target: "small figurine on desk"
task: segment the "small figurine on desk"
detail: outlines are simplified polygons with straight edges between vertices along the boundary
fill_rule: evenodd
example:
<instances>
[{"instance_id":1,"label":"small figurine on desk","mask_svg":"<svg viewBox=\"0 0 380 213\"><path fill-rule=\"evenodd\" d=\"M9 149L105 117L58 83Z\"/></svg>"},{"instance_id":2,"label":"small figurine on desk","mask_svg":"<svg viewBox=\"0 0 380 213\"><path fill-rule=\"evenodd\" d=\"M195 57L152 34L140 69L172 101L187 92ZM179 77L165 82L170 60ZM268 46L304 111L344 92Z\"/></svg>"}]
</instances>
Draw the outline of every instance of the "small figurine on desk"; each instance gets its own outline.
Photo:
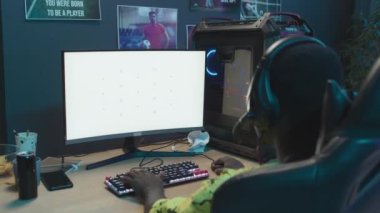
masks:
<instances>
[{"instance_id":1,"label":"small figurine on desk","mask_svg":"<svg viewBox=\"0 0 380 213\"><path fill-rule=\"evenodd\" d=\"M206 146L208 143L210 139L210 137L207 131L193 131L189 133L187 138L189 143L191 144L191 148L190 146L188 150L190 152L193 152L199 154L204 153Z\"/></svg>"},{"instance_id":2,"label":"small figurine on desk","mask_svg":"<svg viewBox=\"0 0 380 213\"><path fill-rule=\"evenodd\" d=\"M276 146L278 163L283 164L307 159L313 156L320 129L320 120L324 91L327 81L331 79L339 83L342 81L342 67L338 56L317 39L299 36L281 39L268 48L251 82L249 94L249 111L245 116L252 120L256 127L251 131L258 131L260 141L273 141ZM132 186L140 200L144 204L145 212L210 212L213 194L225 181L238 174L252 169L245 168L241 162L231 157L223 157L211 163L211 169L219 176L212 180L207 180L203 186L190 197L179 197L171 199L166 199L160 178L149 173L141 171L130 172L123 180Z\"/></svg>"},{"instance_id":3,"label":"small figurine on desk","mask_svg":"<svg viewBox=\"0 0 380 213\"><path fill-rule=\"evenodd\" d=\"M19 147L19 151L27 151L37 153L37 138L38 134L35 132L31 132L28 130L25 132L18 132L15 130L13 130L13 131L15 135L15 141L17 146Z\"/></svg>"}]
</instances>

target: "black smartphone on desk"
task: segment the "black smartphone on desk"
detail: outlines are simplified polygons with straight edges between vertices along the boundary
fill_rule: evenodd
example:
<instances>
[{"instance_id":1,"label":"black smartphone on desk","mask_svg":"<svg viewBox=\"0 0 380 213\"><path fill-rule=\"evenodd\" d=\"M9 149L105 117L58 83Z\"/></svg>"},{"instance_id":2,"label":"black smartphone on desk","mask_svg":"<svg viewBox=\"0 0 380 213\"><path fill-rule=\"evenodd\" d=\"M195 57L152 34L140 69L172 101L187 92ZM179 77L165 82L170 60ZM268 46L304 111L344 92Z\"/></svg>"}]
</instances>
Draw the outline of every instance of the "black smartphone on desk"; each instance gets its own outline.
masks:
<instances>
[{"instance_id":1,"label":"black smartphone on desk","mask_svg":"<svg viewBox=\"0 0 380 213\"><path fill-rule=\"evenodd\" d=\"M59 190L61 189L72 188L73 186L73 184L65 173L64 171L60 170L59 171L55 171L46 173L41 173L41 180L45 186L49 191Z\"/></svg>"}]
</instances>

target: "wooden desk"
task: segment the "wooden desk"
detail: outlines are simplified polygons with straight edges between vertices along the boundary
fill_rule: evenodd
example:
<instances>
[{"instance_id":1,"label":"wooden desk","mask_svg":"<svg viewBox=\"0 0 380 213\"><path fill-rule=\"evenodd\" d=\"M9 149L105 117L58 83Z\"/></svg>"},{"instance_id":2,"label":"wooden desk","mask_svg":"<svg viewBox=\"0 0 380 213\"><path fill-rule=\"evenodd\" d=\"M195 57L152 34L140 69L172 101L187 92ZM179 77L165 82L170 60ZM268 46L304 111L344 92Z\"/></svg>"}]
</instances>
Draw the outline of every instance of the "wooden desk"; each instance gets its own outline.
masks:
<instances>
[{"instance_id":1,"label":"wooden desk","mask_svg":"<svg viewBox=\"0 0 380 213\"><path fill-rule=\"evenodd\" d=\"M4 213L6 212L19 213L23 212L27 213L38 212L66 213L70 212L74 213L99 212L125 213L126 212L143 212L143 208L132 195L119 198L106 189L103 181L106 176L112 176L129 170L130 168L138 166L141 159L131 159L91 170L85 170L85 165L121 154L122 150L111 150L98 153L94 153L77 159L82 160L81 165L78 171L67 173L74 185L73 188L50 192L46 190L42 183L38 186L38 198L24 201L18 199L18 192L13 190L8 183L13 181L14 177L0 178L0 212ZM172 187L165 189L166 196L170 198L178 196L189 196L200 187L202 181L199 181ZM211 161L203 156L196 156L194 157L175 157L163 158L165 164L172 163L189 159L195 162L202 168L210 170L210 178L216 177L210 168ZM216 159L227 154L214 150L208 150L205 154L211 158ZM247 166L252 166L256 163L244 159L238 158ZM156 146L152 146L144 148L148 150Z\"/></svg>"}]
</instances>

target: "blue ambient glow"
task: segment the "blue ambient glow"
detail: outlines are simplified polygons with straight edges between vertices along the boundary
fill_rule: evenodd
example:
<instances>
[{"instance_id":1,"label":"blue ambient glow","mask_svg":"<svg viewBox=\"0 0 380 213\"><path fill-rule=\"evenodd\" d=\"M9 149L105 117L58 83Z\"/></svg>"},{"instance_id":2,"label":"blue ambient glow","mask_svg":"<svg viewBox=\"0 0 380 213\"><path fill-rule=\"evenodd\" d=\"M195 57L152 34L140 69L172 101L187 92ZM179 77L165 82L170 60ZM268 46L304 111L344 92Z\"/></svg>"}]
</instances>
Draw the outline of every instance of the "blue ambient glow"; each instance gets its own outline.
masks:
<instances>
[{"instance_id":1,"label":"blue ambient glow","mask_svg":"<svg viewBox=\"0 0 380 213\"><path fill-rule=\"evenodd\" d=\"M215 55L216 51L216 49L210 49L212 50L208 51L207 55L205 56L207 56L207 60L213 56ZM218 73L211 70L207 67L206 66L206 70L209 75L213 76L217 76L218 74Z\"/></svg>"}]
</instances>

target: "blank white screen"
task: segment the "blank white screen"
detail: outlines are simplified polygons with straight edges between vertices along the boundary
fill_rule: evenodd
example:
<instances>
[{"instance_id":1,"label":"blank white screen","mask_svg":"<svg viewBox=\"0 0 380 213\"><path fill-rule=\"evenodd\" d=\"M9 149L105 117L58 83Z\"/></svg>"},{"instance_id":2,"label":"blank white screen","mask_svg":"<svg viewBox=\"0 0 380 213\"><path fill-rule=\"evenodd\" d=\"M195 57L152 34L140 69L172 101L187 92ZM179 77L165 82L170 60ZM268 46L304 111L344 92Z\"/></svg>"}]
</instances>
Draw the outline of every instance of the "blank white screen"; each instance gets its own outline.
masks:
<instances>
[{"instance_id":1,"label":"blank white screen","mask_svg":"<svg viewBox=\"0 0 380 213\"><path fill-rule=\"evenodd\" d=\"M67 143L75 143L70 141L79 139L130 133L138 133L150 131L203 127L203 122L205 51L189 51L171 50L169 51L100 51L78 52L63 52L64 64L65 108L66 130L66 137Z\"/></svg>"}]
</instances>

